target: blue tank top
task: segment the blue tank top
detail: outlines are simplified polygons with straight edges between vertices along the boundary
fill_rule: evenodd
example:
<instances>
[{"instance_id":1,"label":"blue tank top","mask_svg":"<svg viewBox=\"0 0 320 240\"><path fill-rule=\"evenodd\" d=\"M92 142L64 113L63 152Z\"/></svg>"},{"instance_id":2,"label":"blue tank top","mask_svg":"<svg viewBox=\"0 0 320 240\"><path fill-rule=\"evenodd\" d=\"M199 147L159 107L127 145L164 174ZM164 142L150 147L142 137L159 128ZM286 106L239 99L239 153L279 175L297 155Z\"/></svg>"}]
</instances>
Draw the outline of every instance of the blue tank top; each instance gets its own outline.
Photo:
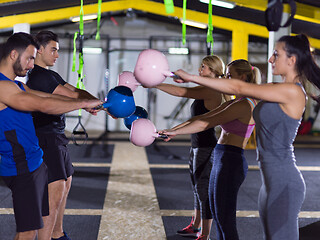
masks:
<instances>
[{"instance_id":1,"label":"blue tank top","mask_svg":"<svg viewBox=\"0 0 320 240\"><path fill-rule=\"evenodd\" d=\"M204 131L197 133L191 135L191 144L193 148L206 147L215 147L217 140L215 133L215 128L211 128ZM200 115L209 112L209 110L205 108L204 104L204 100L196 99L191 106L191 113L192 117Z\"/></svg>"},{"instance_id":2,"label":"blue tank top","mask_svg":"<svg viewBox=\"0 0 320 240\"><path fill-rule=\"evenodd\" d=\"M32 118L30 112L26 112L14 110L13 108L8 107L0 111L0 157L1 155L0 164L0 176L14 176L24 174L35 170L41 165L42 161L43 152L39 146L37 137L36 136ZM0 74L0 80L12 81L1 73ZM14 81L21 89L25 91L22 83L18 81Z\"/></svg>"},{"instance_id":3,"label":"blue tank top","mask_svg":"<svg viewBox=\"0 0 320 240\"><path fill-rule=\"evenodd\" d=\"M295 161L293 143L295 139L301 120L294 119L285 114L278 103L262 101L258 103L253 112L253 116L256 123L257 156L258 160L264 163L291 163Z\"/></svg>"}]
</instances>

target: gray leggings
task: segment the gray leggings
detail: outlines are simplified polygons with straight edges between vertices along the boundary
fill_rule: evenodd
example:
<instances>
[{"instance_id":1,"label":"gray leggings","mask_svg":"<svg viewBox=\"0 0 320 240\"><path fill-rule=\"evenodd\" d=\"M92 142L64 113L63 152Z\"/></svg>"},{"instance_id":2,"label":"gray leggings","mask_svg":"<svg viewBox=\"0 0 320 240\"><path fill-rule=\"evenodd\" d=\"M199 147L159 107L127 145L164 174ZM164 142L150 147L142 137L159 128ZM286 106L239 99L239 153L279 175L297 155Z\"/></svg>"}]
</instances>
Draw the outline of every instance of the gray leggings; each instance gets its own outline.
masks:
<instances>
[{"instance_id":1,"label":"gray leggings","mask_svg":"<svg viewBox=\"0 0 320 240\"><path fill-rule=\"evenodd\" d=\"M260 163L262 181L262 185L259 194L259 201L258 201L260 217L265 235L266 240L299 240L298 215L305 197L305 182L300 172L294 162L285 164L265 163Z\"/></svg>"},{"instance_id":2,"label":"gray leggings","mask_svg":"<svg viewBox=\"0 0 320 240\"><path fill-rule=\"evenodd\" d=\"M210 208L208 191L210 175L212 167L212 162L210 161L210 157L213 150L212 146L208 148L191 148L190 153L190 159L189 163L192 186L194 194L194 208L201 211L201 219L212 219L212 214Z\"/></svg>"}]
</instances>

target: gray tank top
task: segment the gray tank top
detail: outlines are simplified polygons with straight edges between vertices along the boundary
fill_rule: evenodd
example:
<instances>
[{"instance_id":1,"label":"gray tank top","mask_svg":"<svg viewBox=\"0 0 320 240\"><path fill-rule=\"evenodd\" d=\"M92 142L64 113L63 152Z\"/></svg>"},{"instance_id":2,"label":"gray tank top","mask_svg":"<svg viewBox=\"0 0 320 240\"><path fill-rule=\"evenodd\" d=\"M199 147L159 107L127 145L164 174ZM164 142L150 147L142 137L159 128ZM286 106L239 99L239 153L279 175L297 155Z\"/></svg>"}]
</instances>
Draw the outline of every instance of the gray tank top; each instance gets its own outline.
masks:
<instances>
[{"instance_id":1,"label":"gray tank top","mask_svg":"<svg viewBox=\"0 0 320 240\"><path fill-rule=\"evenodd\" d=\"M294 119L285 114L278 103L262 101L254 108L253 115L256 125L257 154L257 160L266 163L289 163L295 160L293 149L293 143L295 139L301 120Z\"/></svg>"}]
</instances>

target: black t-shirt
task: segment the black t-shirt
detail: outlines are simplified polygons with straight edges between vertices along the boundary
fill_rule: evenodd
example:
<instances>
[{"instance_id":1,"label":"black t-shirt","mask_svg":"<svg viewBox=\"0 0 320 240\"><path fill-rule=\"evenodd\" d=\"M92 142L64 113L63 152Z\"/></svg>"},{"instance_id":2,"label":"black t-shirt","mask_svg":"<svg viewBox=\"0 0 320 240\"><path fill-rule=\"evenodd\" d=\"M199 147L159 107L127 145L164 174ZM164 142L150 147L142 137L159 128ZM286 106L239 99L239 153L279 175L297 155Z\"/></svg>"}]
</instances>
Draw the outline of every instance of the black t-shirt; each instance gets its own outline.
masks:
<instances>
[{"instance_id":1,"label":"black t-shirt","mask_svg":"<svg viewBox=\"0 0 320 240\"><path fill-rule=\"evenodd\" d=\"M61 84L61 85L65 85L66 83L59 74L51 70L46 69L41 67L35 64L34 67L28 76L27 86L32 89L48 93L53 93L57 86ZM40 112L32 112L33 120L34 124L37 131L43 133L60 133L58 134L64 133L65 125L65 114L57 115L51 115Z\"/></svg>"},{"instance_id":2,"label":"black t-shirt","mask_svg":"<svg viewBox=\"0 0 320 240\"><path fill-rule=\"evenodd\" d=\"M203 147L215 147L217 140L214 128L211 128L204 131L197 133L191 135L191 143L192 147L196 148ZM191 106L191 113L192 117L200 115L209 112L209 110L205 108L204 104L204 100L194 100L194 101Z\"/></svg>"}]
</instances>

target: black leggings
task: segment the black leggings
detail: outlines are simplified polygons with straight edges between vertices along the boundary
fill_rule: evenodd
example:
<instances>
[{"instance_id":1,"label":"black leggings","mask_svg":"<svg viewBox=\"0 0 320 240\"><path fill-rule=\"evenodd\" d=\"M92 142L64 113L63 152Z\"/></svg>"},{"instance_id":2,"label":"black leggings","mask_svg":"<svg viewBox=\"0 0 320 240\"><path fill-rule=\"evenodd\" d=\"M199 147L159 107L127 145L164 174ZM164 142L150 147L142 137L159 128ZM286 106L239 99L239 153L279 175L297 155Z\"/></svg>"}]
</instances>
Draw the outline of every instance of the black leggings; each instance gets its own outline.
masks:
<instances>
[{"instance_id":1,"label":"black leggings","mask_svg":"<svg viewBox=\"0 0 320 240\"><path fill-rule=\"evenodd\" d=\"M243 154L243 149L241 148L229 145L223 145L217 144L212 154L213 165L210 177L209 190L210 207L216 224L217 232L217 240L237 240L239 239L236 227L236 208L238 191L246 176L248 168L248 166Z\"/></svg>"},{"instance_id":2,"label":"black leggings","mask_svg":"<svg viewBox=\"0 0 320 240\"><path fill-rule=\"evenodd\" d=\"M191 148L190 155L190 159L189 163L192 186L194 194L194 208L200 211L201 215L201 219L212 219L212 214L210 208L208 192L209 184L209 180L212 167L212 163L210 159L214 148L208 147L206 148Z\"/></svg>"}]
</instances>

